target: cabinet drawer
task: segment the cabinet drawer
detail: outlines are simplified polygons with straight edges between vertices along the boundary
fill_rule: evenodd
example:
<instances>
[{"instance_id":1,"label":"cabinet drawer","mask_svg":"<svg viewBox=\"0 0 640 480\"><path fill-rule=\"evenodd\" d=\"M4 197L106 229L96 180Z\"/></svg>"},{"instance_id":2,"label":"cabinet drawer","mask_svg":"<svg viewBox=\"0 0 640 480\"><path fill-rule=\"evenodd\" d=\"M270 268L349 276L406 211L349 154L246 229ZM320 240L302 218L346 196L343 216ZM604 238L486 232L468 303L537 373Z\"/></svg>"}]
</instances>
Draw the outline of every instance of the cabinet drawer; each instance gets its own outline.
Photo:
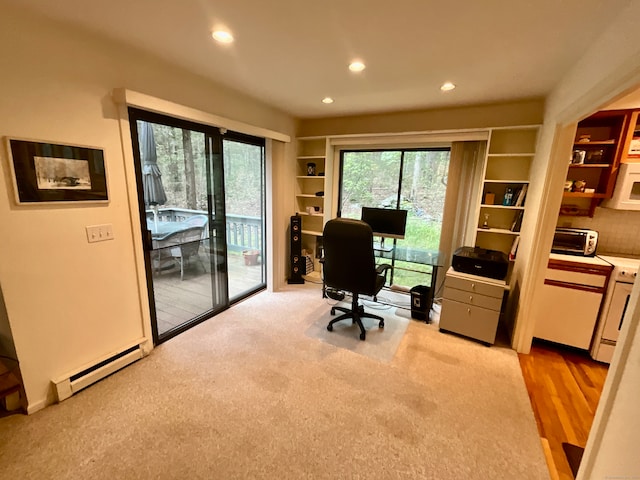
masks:
<instances>
[{"instance_id":1,"label":"cabinet drawer","mask_svg":"<svg viewBox=\"0 0 640 480\"><path fill-rule=\"evenodd\" d=\"M504 287L499 285L493 285L463 278L459 278L447 275L445 281L445 287L449 287L488 296L499 298L501 299L504 293Z\"/></svg>"},{"instance_id":2,"label":"cabinet drawer","mask_svg":"<svg viewBox=\"0 0 640 480\"><path fill-rule=\"evenodd\" d=\"M500 312L470 305L444 298L442 302L442 307L439 326L440 329L458 333L487 343L494 344L496 333Z\"/></svg>"},{"instance_id":3,"label":"cabinet drawer","mask_svg":"<svg viewBox=\"0 0 640 480\"><path fill-rule=\"evenodd\" d=\"M445 283L445 287L443 297L447 299L452 300L471 305L493 310L499 311L502 303L502 299L495 297L449 287Z\"/></svg>"}]
</instances>

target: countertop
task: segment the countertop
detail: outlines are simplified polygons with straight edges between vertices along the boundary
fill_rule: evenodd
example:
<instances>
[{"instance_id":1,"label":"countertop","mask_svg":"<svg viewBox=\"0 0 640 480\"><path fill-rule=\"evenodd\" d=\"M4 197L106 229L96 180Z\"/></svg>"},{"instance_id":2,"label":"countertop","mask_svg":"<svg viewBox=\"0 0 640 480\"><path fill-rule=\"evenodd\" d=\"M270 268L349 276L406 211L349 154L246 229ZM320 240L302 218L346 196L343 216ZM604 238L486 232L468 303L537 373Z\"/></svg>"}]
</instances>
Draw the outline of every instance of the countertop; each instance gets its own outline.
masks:
<instances>
[{"instance_id":1,"label":"countertop","mask_svg":"<svg viewBox=\"0 0 640 480\"><path fill-rule=\"evenodd\" d=\"M550 260L554 260L566 262L571 263L576 263L586 265L602 266L604 267L611 266L610 263L602 259L597 256L592 257L588 257L573 255L551 253L549 257Z\"/></svg>"}]
</instances>

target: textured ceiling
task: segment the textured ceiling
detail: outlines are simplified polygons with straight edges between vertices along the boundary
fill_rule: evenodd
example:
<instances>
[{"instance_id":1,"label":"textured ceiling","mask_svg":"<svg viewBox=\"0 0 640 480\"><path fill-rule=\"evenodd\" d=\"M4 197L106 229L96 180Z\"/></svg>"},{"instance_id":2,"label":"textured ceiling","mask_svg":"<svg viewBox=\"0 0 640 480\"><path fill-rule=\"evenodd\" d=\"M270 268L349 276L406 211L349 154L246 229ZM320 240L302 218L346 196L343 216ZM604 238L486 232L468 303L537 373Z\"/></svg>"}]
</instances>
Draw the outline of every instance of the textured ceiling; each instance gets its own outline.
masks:
<instances>
[{"instance_id":1,"label":"textured ceiling","mask_svg":"<svg viewBox=\"0 0 640 480\"><path fill-rule=\"evenodd\" d=\"M302 118L441 107L544 97L583 54L608 22L616 17L631 0L451 0L444 2L429 0L327 0L323 1L297 0L242 1L216 0L9 0L50 17L78 25L143 50L172 63ZM210 32L215 25L225 25L235 34L236 42L227 48L211 41ZM364 60L368 67L361 74L352 74L346 67L356 57ZM459 88L444 94L438 88L445 81L453 81ZM325 106L320 100L326 96L334 97L335 103Z\"/></svg>"}]
</instances>

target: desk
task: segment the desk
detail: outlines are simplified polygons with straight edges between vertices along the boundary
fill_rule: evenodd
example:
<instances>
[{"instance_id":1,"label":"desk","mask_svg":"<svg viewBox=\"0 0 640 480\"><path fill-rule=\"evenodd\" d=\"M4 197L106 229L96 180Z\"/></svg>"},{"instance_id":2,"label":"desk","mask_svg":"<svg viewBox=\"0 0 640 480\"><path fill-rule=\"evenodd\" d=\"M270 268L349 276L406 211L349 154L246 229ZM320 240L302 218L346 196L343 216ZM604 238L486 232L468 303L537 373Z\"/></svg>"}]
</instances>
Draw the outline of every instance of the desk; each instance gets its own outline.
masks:
<instances>
[{"instance_id":1,"label":"desk","mask_svg":"<svg viewBox=\"0 0 640 480\"><path fill-rule=\"evenodd\" d=\"M382 249L376 244L373 249L378 258L394 261L402 261L431 266L432 268L429 297L427 300L427 316L426 320L428 324L429 318L428 313L432 309L433 300L437 287L436 281L437 277L438 269L444 265L443 256L439 251L409 247L399 246L389 248L386 244ZM420 271L414 270L415 272L424 273Z\"/></svg>"}]
</instances>

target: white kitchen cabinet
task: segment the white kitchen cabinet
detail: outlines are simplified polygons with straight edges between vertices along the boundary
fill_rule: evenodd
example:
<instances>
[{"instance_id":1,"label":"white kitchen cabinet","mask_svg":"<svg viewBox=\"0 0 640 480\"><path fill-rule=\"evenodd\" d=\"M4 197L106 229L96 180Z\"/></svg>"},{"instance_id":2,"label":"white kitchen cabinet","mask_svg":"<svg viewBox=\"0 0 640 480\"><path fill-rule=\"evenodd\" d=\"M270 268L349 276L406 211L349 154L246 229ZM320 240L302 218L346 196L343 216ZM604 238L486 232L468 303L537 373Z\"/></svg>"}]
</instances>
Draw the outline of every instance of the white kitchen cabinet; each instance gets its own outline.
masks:
<instances>
[{"instance_id":1,"label":"white kitchen cabinet","mask_svg":"<svg viewBox=\"0 0 640 480\"><path fill-rule=\"evenodd\" d=\"M600 309L612 268L608 263L595 258L585 258L562 255L554 255L549 262L537 310L534 337L582 349L589 349ZM569 257L564 260L557 257Z\"/></svg>"},{"instance_id":2,"label":"white kitchen cabinet","mask_svg":"<svg viewBox=\"0 0 640 480\"><path fill-rule=\"evenodd\" d=\"M541 303L548 308L547 314L538 319L534 333L535 337L583 349L588 349L597 319L602 296L601 292L588 291L562 286L544 284L542 292Z\"/></svg>"}]
</instances>

